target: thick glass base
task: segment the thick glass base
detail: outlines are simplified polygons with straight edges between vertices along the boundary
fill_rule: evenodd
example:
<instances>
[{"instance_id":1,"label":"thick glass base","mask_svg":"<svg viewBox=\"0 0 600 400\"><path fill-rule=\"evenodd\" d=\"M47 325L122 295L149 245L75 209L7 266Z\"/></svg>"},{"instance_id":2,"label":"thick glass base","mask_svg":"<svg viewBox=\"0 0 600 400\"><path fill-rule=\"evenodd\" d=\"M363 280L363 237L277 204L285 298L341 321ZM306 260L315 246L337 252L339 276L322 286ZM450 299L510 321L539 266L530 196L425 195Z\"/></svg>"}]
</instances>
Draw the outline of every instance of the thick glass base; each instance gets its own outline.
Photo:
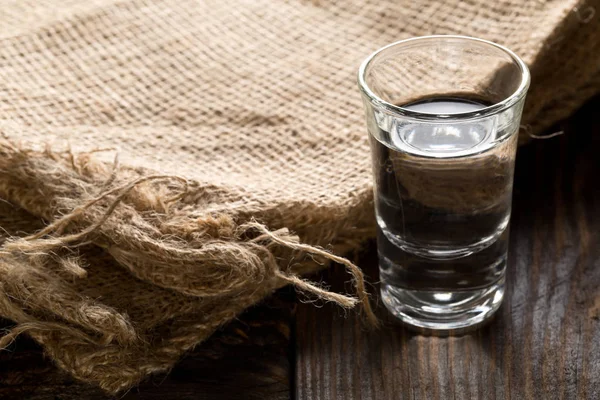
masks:
<instances>
[{"instance_id":1,"label":"thick glass base","mask_svg":"<svg viewBox=\"0 0 600 400\"><path fill-rule=\"evenodd\" d=\"M404 322L414 327L440 331L464 330L468 328L474 328L489 320L501 305L504 294L504 276L499 281L488 287L472 291L462 291L448 292L408 290L382 283L381 292L383 302L388 310L395 316Z\"/></svg>"}]
</instances>

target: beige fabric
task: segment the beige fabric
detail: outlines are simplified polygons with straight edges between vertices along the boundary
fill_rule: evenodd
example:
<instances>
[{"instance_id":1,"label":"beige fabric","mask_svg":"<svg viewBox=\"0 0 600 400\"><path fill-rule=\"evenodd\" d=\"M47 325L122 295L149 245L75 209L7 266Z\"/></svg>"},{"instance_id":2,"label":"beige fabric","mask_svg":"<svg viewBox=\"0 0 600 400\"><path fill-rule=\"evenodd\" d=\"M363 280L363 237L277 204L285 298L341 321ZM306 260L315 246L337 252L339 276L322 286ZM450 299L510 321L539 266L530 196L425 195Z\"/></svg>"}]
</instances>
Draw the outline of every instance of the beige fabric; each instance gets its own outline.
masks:
<instances>
[{"instance_id":1,"label":"beige fabric","mask_svg":"<svg viewBox=\"0 0 600 400\"><path fill-rule=\"evenodd\" d=\"M369 150L355 75L359 64L369 53L390 42L417 35L458 33L490 39L510 47L531 66L532 82L523 122L534 133L565 117L600 89L600 0L499 1L321 1L70 0L66 1L4 0L0 17L0 129L7 138L0 146L0 195L18 208L56 224L42 237L3 246L0 314L18 323L15 334L26 330L62 368L113 393L131 386L150 373L166 370L188 349L247 307L288 282L320 295L296 277L320 267L301 256L307 249L283 228L296 233L302 242L327 246L338 253L353 249L373 234ZM29 223L12 230L13 217L2 224L9 232L32 233L39 225ZM179 176L128 184L134 179L154 174ZM251 223L252 218L274 230L274 235ZM106 148L92 156L84 152ZM112 164L117 148L121 159ZM344 303L347 297L327 298ZM8 208L5 215L21 212ZM55 151L43 150L49 142Z\"/></svg>"}]
</instances>

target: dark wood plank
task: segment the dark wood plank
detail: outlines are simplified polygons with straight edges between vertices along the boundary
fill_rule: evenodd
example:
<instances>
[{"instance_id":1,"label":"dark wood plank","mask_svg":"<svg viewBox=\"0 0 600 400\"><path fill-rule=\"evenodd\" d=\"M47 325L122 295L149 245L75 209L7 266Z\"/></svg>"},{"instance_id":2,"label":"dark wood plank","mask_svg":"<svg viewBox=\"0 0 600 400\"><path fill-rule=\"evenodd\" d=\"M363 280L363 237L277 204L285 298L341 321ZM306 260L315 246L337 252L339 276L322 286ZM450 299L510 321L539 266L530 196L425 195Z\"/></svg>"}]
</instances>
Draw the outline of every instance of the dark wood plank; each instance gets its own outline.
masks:
<instances>
[{"instance_id":1,"label":"dark wood plank","mask_svg":"<svg viewBox=\"0 0 600 400\"><path fill-rule=\"evenodd\" d=\"M296 297L290 288L285 288L262 304L251 309L185 356L168 375L154 376L120 398L126 399L163 400L167 399L224 400L236 399L261 400L286 400L290 398L291 354L290 337ZM20 336L8 351L0 351L0 399L57 400L98 400L111 398L95 387L75 380L54 366L50 360L44 358L41 348L28 338ZM9 326L11 321L0 321L0 326Z\"/></svg>"},{"instance_id":2,"label":"dark wood plank","mask_svg":"<svg viewBox=\"0 0 600 400\"><path fill-rule=\"evenodd\" d=\"M296 372L296 399L600 399L600 234L600 163L597 158L600 147L600 120L595 113L600 107L599 97L582 109L566 126L567 134L550 140L535 142L519 150L515 186L507 292L505 302L493 322L478 331L460 336L442 337L423 336L409 331L387 314L380 304L378 311L385 324L380 331L366 331L352 312L346 317L334 306L326 305L320 310L306 304L299 306L296 323L297 347ZM372 283L378 278L376 253L372 242L367 252L360 257L359 264L368 274ZM323 274L323 281L334 282L333 289L343 290L344 272L334 270ZM376 301L378 290L376 284L372 289Z\"/></svg>"}]
</instances>

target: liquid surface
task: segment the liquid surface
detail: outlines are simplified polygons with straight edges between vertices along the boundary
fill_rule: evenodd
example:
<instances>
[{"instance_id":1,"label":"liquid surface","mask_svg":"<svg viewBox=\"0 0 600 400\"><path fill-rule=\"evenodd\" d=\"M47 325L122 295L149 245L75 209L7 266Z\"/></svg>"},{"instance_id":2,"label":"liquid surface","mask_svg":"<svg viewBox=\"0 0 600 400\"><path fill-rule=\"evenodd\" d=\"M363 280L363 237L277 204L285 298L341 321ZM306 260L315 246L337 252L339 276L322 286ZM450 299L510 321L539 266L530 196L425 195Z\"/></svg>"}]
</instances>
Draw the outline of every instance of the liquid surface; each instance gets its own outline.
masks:
<instances>
[{"instance_id":1,"label":"liquid surface","mask_svg":"<svg viewBox=\"0 0 600 400\"><path fill-rule=\"evenodd\" d=\"M423 113L436 114L455 114L476 111L487 107L487 104L473 100L454 97L436 97L434 98L426 99L403 105L401 106L405 108Z\"/></svg>"},{"instance_id":2,"label":"liquid surface","mask_svg":"<svg viewBox=\"0 0 600 400\"><path fill-rule=\"evenodd\" d=\"M389 136L394 145L400 149L431 157L444 157L461 155L477 151L476 146L485 146L491 137L490 133L494 129L490 119L482 122L458 123L453 124L436 122L432 123L426 123L420 122L395 124L397 134ZM401 106L413 111L435 115L449 115L475 111L485 108L486 104L474 101L455 98L432 98Z\"/></svg>"}]
</instances>

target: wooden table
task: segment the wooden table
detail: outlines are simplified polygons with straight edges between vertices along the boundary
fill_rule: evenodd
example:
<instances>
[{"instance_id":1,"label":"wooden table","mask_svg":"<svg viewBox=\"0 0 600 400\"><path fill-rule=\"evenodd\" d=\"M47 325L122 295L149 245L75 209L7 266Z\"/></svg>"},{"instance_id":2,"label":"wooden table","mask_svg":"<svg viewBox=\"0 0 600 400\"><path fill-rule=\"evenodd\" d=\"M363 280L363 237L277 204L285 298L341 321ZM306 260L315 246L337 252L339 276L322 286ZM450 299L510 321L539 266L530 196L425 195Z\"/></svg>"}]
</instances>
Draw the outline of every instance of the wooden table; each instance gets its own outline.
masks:
<instances>
[{"instance_id":1,"label":"wooden table","mask_svg":"<svg viewBox=\"0 0 600 400\"><path fill-rule=\"evenodd\" d=\"M568 134L553 139L537 141L520 149L516 169L508 285L505 302L493 322L474 333L448 337L425 336L412 333L390 317L379 303L378 312L385 326L377 331L366 331L354 313L345 314L334 306L297 305L292 289L284 289L260 306L253 308L184 358L168 376L156 376L125 395L124 399L240 399L282 400L290 399L600 399L600 206L600 118L594 114L600 107L600 97L589 103L562 127ZM107 399L98 389L73 380L44 359L40 348L26 338L19 338L10 352L0 352L0 399ZM372 282L377 281L377 260L372 242L357 260ZM339 267L322 274L322 280L333 283L334 290L344 290L346 276ZM378 299L376 283L372 288L374 302Z\"/></svg>"}]
</instances>

